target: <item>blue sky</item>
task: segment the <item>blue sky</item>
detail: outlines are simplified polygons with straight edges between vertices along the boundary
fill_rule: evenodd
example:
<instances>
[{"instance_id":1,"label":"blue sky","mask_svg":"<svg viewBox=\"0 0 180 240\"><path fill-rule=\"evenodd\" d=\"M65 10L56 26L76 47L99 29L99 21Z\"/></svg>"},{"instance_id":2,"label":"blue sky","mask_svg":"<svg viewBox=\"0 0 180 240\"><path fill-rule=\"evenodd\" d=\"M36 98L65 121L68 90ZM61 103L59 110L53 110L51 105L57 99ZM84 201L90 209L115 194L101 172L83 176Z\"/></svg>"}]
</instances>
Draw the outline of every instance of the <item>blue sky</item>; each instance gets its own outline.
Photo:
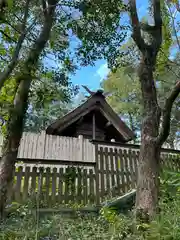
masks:
<instances>
[{"instance_id":1,"label":"blue sky","mask_svg":"<svg viewBox=\"0 0 180 240\"><path fill-rule=\"evenodd\" d=\"M77 70L76 74L73 76L72 76L71 80L73 84L76 84L81 86L82 84L86 85L92 90L96 90L100 87L100 83L107 75L109 71L105 60L100 60L95 63L95 66L89 66L80 68L82 69ZM148 0L137 0L137 5L138 13L140 18L147 15L147 9ZM124 21L128 21L128 19L129 18L125 17Z\"/></svg>"}]
</instances>

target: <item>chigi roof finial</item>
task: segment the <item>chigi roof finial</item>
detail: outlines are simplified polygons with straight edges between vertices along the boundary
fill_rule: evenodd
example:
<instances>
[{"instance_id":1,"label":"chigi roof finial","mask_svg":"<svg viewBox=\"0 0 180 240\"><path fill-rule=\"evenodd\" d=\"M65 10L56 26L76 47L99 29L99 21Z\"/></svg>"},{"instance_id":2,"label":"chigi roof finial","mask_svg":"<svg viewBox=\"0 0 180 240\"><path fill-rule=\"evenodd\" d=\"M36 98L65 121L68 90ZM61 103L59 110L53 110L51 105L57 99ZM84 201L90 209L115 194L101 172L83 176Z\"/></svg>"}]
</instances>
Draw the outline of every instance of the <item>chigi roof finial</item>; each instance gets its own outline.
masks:
<instances>
[{"instance_id":1,"label":"chigi roof finial","mask_svg":"<svg viewBox=\"0 0 180 240\"><path fill-rule=\"evenodd\" d=\"M83 85L81 86L91 95L92 95L96 92L91 91L87 86Z\"/></svg>"},{"instance_id":2,"label":"chigi roof finial","mask_svg":"<svg viewBox=\"0 0 180 240\"><path fill-rule=\"evenodd\" d=\"M100 93L105 97L111 96L113 94L110 92L103 92L103 90L101 89L99 89L95 92L90 90L87 86L83 85L82 86L91 96L98 92L99 93Z\"/></svg>"}]
</instances>

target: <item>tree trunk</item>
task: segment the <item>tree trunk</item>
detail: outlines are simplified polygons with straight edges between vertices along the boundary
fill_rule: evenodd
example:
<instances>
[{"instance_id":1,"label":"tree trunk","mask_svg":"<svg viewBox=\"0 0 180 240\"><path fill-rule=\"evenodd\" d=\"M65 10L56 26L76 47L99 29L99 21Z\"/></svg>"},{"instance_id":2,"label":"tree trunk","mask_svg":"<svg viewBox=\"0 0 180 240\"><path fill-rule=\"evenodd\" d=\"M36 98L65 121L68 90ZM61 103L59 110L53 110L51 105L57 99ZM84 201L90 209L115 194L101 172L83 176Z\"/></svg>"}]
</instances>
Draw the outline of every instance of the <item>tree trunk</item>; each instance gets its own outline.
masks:
<instances>
[{"instance_id":1,"label":"tree trunk","mask_svg":"<svg viewBox=\"0 0 180 240\"><path fill-rule=\"evenodd\" d=\"M26 111L28 103L28 95L31 82L31 78L29 77L20 82L14 101L14 104L12 109L10 113L10 118L7 127L7 135L4 144L2 157L0 163L0 205L1 215L3 215L4 206L6 202L7 194L8 189L11 188L12 178L14 174L15 164L18 152L18 149L23 130L24 122L24 118Z\"/></svg>"},{"instance_id":2,"label":"tree trunk","mask_svg":"<svg viewBox=\"0 0 180 240\"><path fill-rule=\"evenodd\" d=\"M28 81L22 81L20 84L15 97L13 109L11 109L10 114L10 118L8 122L7 129L7 136L4 143L2 157L0 163L0 207L1 215L3 215L4 206L6 202L7 192L11 187L11 183L13 174L14 173L15 161L17 156L19 143L21 138L23 123L23 121L24 111L21 111L22 107L25 111L26 109L27 102L23 95L22 92L23 87L25 89L25 85L27 85Z\"/></svg>"},{"instance_id":3,"label":"tree trunk","mask_svg":"<svg viewBox=\"0 0 180 240\"><path fill-rule=\"evenodd\" d=\"M138 165L138 178L137 187L136 208L136 216L141 219L145 221L145 222L150 220L154 215L157 212L159 191L159 182L160 160L160 148L158 147L153 143L147 140L147 141L143 140L141 144L139 160Z\"/></svg>"},{"instance_id":4,"label":"tree trunk","mask_svg":"<svg viewBox=\"0 0 180 240\"><path fill-rule=\"evenodd\" d=\"M153 69L152 64L149 64L149 57L151 56L146 56L146 58L142 58L139 71L139 77L141 85L144 109L144 113L142 126L141 133L141 144L139 160L138 165L137 187L136 210L137 216L146 221L152 217L156 211L157 206L158 202L158 197L159 187L158 180L160 168L160 150L161 146L157 144L154 140L158 135L159 130L160 114L160 110L157 102L156 89L154 84L153 75Z\"/></svg>"},{"instance_id":5,"label":"tree trunk","mask_svg":"<svg viewBox=\"0 0 180 240\"><path fill-rule=\"evenodd\" d=\"M159 188L158 180L160 168L160 150L162 145L166 140L169 134L171 114L173 104L180 92L180 81L178 81L172 90L169 96L165 101L164 108L160 110L158 104L155 83L153 77L153 71L155 70L157 57L159 51L162 43L162 28L161 5L161 1L157 0L151 1L154 25L149 25L148 23L142 24L139 20L135 0L130 0L129 3L130 15L133 31L132 36L138 47L141 53L141 57L139 71L139 78L141 86L143 105L143 120L141 132L141 144L138 168L137 190L136 203L136 213L143 221L143 219L147 221L151 219L156 212L158 206ZM148 44L142 36L142 30L149 34ZM160 119L162 113L162 123L160 128Z\"/></svg>"},{"instance_id":6,"label":"tree trunk","mask_svg":"<svg viewBox=\"0 0 180 240\"><path fill-rule=\"evenodd\" d=\"M0 206L1 216L3 216L5 206L7 198L7 192L8 188L12 183L14 173L15 163L22 134L24 125L24 119L27 108L28 102L28 96L32 78L32 73L35 72L35 68L38 62L39 57L47 42L49 38L52 26L54 19L54 14L56 6L57 0L50 0L49 3L43 26L40 34L36 41L32 47L22 69L21 73L16 80L19 85L17 92L15 97L14 104L10 112L10 117L9 121L7 125L7 134L6 139L4 143L3 150L3 154L0 163Z\"/></svg>"}]
</instances>

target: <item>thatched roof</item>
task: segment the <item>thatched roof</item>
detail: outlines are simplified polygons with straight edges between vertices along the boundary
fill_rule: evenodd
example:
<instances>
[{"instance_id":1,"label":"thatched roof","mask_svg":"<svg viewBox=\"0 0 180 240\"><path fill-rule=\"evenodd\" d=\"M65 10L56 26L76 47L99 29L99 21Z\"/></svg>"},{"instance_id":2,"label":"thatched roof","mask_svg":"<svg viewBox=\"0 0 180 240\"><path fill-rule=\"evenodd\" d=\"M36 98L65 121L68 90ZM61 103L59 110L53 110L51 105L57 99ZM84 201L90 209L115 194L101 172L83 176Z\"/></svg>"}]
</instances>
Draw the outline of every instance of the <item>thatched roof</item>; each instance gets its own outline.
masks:
<instances>
[{"instance_id":1,"label":"thatched roof","mask_svg":"<svg viewBox=\"0 0 180 240\"><path fill-rule=\"evenodd\" d=\"M63 132L72 125L76 123L76 122L92 112L96 111L97 112L101 114L101 116L105 118L111 127L111 128L113 132L113 129L120 135L122 140L125 142L129 141L135 138L135 136L133 132L129 128L114 111L110 106L105 99L104 94L103 96L102 91L99 90L91 95L91 97L87 99L88 100L81 105L73 110L63 117L59 119L58 119L47 128L46 133L49 134L63 135ZM98 117L98 121L102 121L100 119L100 117Z\"/></svg>"}]
</instances>

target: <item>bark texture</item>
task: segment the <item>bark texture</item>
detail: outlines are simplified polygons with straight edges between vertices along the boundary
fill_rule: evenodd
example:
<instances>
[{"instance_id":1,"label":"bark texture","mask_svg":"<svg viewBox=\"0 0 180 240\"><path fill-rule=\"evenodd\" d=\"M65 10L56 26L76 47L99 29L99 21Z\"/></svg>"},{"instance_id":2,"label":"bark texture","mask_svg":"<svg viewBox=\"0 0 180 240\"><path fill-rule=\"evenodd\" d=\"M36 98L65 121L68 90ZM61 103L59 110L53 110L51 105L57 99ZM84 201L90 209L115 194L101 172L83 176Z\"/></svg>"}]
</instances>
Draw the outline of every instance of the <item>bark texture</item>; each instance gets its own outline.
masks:
<instances>
[{"instance_id":1,"label":"bark texture","mask_svg":"<svg viewBox=\"0 0 180 240\"><path fill-rule=\"evenodd\" d=\"M160 109L157 102L156 89L154 84L153 75L153 68L152 64L149 64L150 55L142 57L139 72L139 77L141 84L143 102L144 106L143 120L141 132L141 143L139 160L138 165L138 175L137 190L136 207L137 215L144 220L148 220L156 211L157 206L158 202L158 192L159 188L158 179L160 168L160 150L161 146L153 140L158 136L160 117Z\"/></svg>"},{"instance_id":2,"label":"bark texture","mask_svg":"<svg viewBox=\"0 0 180 240\"><path fill-rule=\"evenodd\" d=\"M141 53L141 59L139 69L139 79L141 86L143 105L143 120L141 132L141 145L138 166L137 186L136 207L136 215L145 221L152 219L158 208L159 186L158 180L160 168L160 150L162 145L166 140L169 134L170 128L170 122L172 106L180 91L180 81L176 84L166 101L163 110L158 105L155 82L153 76L156 64L157 55L161 46L162 40L162 24L160 0L152 0L152 11L154 22L154 26L150 25L147 23L140 23L138 18L135 0L130 0L129 4L130 10L130 15L133 32L132 36L138 47ZM150 35L149 43L146 43L141 34L141 30L145 31ZM162 119L161 128L160 125L160 120Z\"/></svg>"},{"instance_id":3,"label":"bark texture","mask_svg":"<svg viewBox=\"0 0 180 240\"><path fill-rule=\"evenodd\" d=\"M26 61L25 62L21 72L15 81L18 83L18 87L14 101L14 104L11 110L10 115L10 119L8 123L6 140L5 140L3 148L3 155L0 162L0 204L1 216L3 216L4 209L6 202L8 189L12 182L15 164L16 159L17 157L18 149L20 142L23 130L24 123L24 119L27 107L28 101L28 96L32 78L31 74L33 73L36 66L38 62L39 57L45 46L49 38L54 19L54 15L57 1L55 0L49 0L48 3L47 13L44 19L44 23L40 34L35 43L30 51Z\"/></svg>"}]
</instances>

